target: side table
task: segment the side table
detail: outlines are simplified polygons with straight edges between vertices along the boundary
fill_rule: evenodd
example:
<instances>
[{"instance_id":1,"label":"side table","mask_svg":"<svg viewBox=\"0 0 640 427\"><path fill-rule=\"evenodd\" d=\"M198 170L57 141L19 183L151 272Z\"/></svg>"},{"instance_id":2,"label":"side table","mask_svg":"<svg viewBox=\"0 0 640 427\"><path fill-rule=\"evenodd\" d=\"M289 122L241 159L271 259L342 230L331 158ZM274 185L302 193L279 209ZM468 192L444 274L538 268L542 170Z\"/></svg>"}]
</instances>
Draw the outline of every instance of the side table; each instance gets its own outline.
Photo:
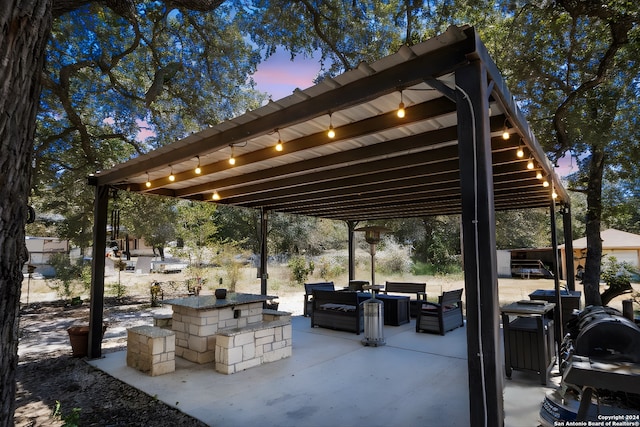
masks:
<instances>
[{"instance_id":1,"label":"side table","mask_svg":"<svg viewBox=\"0 0 640 427\"><path fill-rule=\"evenodd\" d=\"M384 302L384 324L387 325L397 326L411 322L410 321L410 297L406 296L398 296L379 294L375 298Z\"/></svg>"}]
</instances>

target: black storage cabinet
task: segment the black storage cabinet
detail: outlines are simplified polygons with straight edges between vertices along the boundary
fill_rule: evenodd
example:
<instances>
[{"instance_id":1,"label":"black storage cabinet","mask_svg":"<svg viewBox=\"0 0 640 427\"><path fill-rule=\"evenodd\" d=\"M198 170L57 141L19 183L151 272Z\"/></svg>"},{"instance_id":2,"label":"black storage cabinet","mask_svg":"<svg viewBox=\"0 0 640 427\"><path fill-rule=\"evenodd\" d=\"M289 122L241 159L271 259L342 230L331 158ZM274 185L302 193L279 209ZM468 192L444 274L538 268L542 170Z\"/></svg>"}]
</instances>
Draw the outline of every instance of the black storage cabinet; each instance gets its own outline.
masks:
<instances>
[{"instance_id":1,"label":"black storage cabinet","mask_svg":"<svg viewBox=\"0 0 640 427\"><path fill-rule=\"evenodd\" d=\"M501 308L503 328L505 363L505 371L507 378L511 378L512 370L532 371L538 373L542 385L546 385L549 373L555 361L554 326L552 312L555 305L551 303L539 304L514 303Z\"/></svg>"}]
</instances>

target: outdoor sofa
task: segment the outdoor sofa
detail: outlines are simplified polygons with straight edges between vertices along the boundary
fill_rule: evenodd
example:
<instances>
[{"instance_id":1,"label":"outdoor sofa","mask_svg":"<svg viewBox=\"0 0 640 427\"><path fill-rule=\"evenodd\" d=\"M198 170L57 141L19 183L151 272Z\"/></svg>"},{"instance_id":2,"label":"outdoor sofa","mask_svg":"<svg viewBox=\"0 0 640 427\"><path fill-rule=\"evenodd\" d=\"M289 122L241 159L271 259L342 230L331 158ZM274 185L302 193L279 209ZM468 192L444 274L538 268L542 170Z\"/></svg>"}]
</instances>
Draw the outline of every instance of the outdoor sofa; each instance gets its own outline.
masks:
<instances>
[{"instance_id":1,"label":"outdoor sofa","mask_svg":"<svg viewBox=\"0 0 640 427\"><path fill-rule=\"evenodd\" d=\"M333 291L314 289L313 294L311 317L311 327L321 327L352 332L359 334L364 331L364 323L363 310L359 302L359 296L358 292L352 291Z\"/></svg>"}]
</instances>

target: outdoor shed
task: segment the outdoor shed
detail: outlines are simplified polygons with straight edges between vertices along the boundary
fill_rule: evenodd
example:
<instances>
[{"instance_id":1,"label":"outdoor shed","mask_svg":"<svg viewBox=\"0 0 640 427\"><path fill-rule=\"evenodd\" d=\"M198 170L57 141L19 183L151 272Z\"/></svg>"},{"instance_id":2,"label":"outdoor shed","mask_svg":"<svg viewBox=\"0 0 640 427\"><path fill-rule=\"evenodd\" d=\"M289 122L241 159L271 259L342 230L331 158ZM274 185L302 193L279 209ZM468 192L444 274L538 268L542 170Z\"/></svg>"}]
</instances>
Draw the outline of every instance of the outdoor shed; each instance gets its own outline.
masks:
<instances>
[{"instance_id":1,"label":"outdoor shed","mask_svg":"<svg viewBox=\"0 0 640 427\"><path fill-rule=\"evenodd\" d=\"M371 63L362 63L356 68L278 100L89 177L89 183L95 186L94 252L104 253L109 195L114 189L253 208L262 213L261 293L268 292L266 240L269 212L310 215L346 222L351 242L357 223L370 220L454 214L461 214L466 301L470 421L473 426L499 426L504 424L503 387L494 214L496 210L548 207L551 219L550 232L555 242L555 214L562 212L565 237L570 234L570 199L473 27L450 27L445 33L414 46L403 46L397 53ZM90 357L100 357L100 335L104 289L104 257L93 256Z\"/></svg>"}]
</instances>

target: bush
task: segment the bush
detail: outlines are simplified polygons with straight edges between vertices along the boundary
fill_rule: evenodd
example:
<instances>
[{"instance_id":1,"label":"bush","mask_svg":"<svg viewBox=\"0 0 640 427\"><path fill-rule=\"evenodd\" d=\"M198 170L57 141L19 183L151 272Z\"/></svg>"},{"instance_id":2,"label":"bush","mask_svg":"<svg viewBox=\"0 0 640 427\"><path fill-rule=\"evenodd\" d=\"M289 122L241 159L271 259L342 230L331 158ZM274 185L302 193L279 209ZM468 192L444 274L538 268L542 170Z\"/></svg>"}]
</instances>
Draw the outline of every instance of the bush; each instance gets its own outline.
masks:
<instances>
[{"instance_id":1,"label":"bush","mask_svg":"<svg viewBox=\"0 0 640 427\"><path fill-rule=\"evenodd\" d=\"M460 263L455 260L453 262L446 264L435 265L435 264L416 261L411 267L411 273L416 276L423 275L428 275L433 276L438 275L462 273L462 267Z\"/></svg>"},{"instance_id":2,"label":"bush","mask_svg":"<svg viewBox=\"0 0 640 427\"><path fill-rule=\"evenodd\" d=\"M392 238L388 237L384 239L384 248L377 252L375 261L377 270L386 274L403 274L409 272L412 264L407 250L404 246L397 243Z\"/></svg>"},{"instance_id":3,"label":"bush","mask_svg":"<svg viewBox=\"0 0 640 427\"><path fill-rule=\"evenodd\" d=\"M55 270L56 274L54 282L52 283L47 280L47 285L56 292L59 297L69 299L74 294L75 290L74 282L82 278L82 268L78 265L72 264L68 255L64 253L56 253L50 257L49 261Z\"/></svg>"},{"instance_id":4,"label":"bush","mask_svg":"<svg viewBox=\"0 0 640 427\"><path fill-rule=\"evenodd\" d=\"M313 273L314 269L313 261L311 261L307 264L305 257L301 256L294 256L289 259L288 266L291 271L291 277L298 285L302 286L306 280L309 275Z\"/></svg>"},{"instance_id":5,"label":"bush","mask_svg":"<svg viewBox=\"0 0 640 427\"><path fill-rule=\"evenodd\" d=\"M115 296L118 299L122 299L127 293L127 287L120 282L119 281L109 285L109 289L111 294Z\"/></svg>"},{"instance_id":6,"label":"bush","mask_svg":"<svg viewBox=\"0 0 640 427\"><path fill-rule=\"evenodd\" d=\"M345 264L344 260L339 260L334 257L322 257L318 262L319 274L325 281L329 281L329 280L339 276L346 271Z\"/></svg>"},{"instance_id":7,"label":"bush","mask_svg":"<svg viewBox=\"0 0 640 427\"><path fill-rule=\"evenodd\" d=\"M634 290L631 286L631 277L635 272L633 266L626 262L618 263L616 258L608 255L601 271L601 280L605 282L608 288L601 294L602 305L606 305L615 297L626 293L630 293Z\"/></svg>"}]
</instances>

